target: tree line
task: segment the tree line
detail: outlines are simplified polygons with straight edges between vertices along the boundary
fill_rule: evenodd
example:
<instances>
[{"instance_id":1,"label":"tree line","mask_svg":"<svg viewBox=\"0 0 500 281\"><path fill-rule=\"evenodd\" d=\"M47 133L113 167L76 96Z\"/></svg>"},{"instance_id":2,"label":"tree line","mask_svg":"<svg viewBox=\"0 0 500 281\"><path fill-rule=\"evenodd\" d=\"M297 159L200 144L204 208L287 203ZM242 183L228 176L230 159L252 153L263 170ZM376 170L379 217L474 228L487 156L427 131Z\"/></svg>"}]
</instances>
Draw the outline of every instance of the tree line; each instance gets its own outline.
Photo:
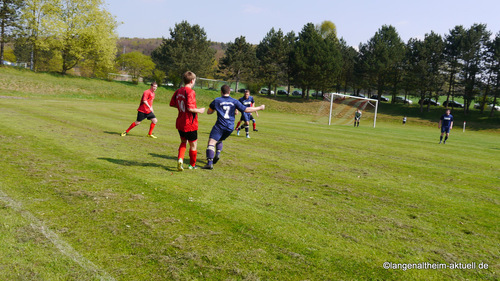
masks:
<instances>
[{"instance_id":1,"label":"tree line","mask_svg":"<svg viewBox=\"0 0 500 281\"><path fill-rule=\"evenodd\" d=\"M243 35L225 44L215 45L208 40L205 30L200 25L192 25L185 21L176 24L170 31L170 37L162 39L160 45L150 51L151 57L138 51L122 54L117 48L116 28L118 24L113 16L103 8L104 0L2 0L0 4L0 55L3 61L5 42L13 42L17 61L29 62L32 70L57 71L63 74L77 66L88 76L105 77L118 69L130 73L135 81L145 76L163 83L165 79L180 85L182 73L190 69L200 76L235 82L237 90L241 81L258 91L263 86L270 90L282 86L302 89L302 97L308 99L312 93L340 92L356 94L376 94L379 100L383 95L392 95L392 102L397 95L418 97L422 100L445 97L447 102L461 96L464 101L464 113L468 113L473 102L479 103L482 112L488 104L496 104L500 91L500 33L493 36L485 24L475 24L469 27L456 26L443 36L431 31L422 39L412 38L405 43L392 25L384 25L366 42L354 48L337 36L335 24L327 20L319 24L307 23L298 34L292 31L286 34L281 30L272 28L257 45L248 43ZM425 106L420 103L422 112Z\"/></svg>"},{"instance_id":2,"label":"tree line","mask_svg":"<svg viewBox=\"0 0 500 281\"><path fill-rule=\"evenodd\" d=\"M500 32L493 37L485 24L475 24L468 28L456 26L443 36L431 31L423 39L411 38L406 44L393 26L384 25L365 43L361 43L357 49L348 45L342 38L338 39L335 26L332 22L326 21L317 25L307 23L297 35L293 32L284 34L282 30L271 29L258 45L251 45L243 35L226 44L225 55L216 63L214 57L214 51L210 49L205 31L198 25L191 25L187 22L178 23L170 32L170 38L163 40L162 45L153 51L152 57L157 66L174 79L188 69L205 76L234 81L238 90L240 80L251 86L256 85L256 90L265 85L269 90L281 86L287 86L290 92L291 86L302 89L302 98L309 98L312 91L319 93L334 92L376 94L379 101L383 94L392 96L392 102L399 95L418 97L422 100L445 98L447 103L457 97L462 97L464 101L464 113L468 113L472 104L478 102L482 113L488 104L497 104L500 88ZM421 111L424 111L424 103L420 103Z\"/></svg>"}]
</instances>

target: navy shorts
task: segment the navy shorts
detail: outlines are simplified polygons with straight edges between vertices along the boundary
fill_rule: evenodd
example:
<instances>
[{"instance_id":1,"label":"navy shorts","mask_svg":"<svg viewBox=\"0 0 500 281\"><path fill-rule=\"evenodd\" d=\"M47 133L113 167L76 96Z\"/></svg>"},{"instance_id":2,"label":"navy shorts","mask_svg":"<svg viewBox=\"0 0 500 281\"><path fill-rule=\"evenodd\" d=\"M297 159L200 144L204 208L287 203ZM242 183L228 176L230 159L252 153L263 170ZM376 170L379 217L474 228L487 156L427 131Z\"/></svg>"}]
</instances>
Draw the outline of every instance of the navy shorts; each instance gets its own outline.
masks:
<instances>
[{"instance_id":1,"label":"navy shorts","mask_svg":"<svg viewBox=\"0 0 500 281\"><path fill-rule=\"evenodd\" d=\"M241 121L247 122L254 119L251 113L249 113L243 112L241 117L240 120Z\"/></svg>"},{"instance_id":2,"label":"navy shorts","mask_svg":"<svg viewBox=\"0 0 500 281\"><path fill-rule=\"evenodd\" d=\"M147 118L149 120L154 119L152 118L156 118L156 117L153 112L148 113L148 114L138 111L137 118L137 122L140 122Z\"/></svg>"},{"instance_id":3,"label":"navy shorts","mask_svg":"<svg viewBox=\"0 0 500 281\"><path fill-rule=\"evenodd\" d=\"M223 141L228 137L230 136L233 131L233 129L224 129L217 127L219 126L214 126L211 131L209 138L213 139L217 141Z\"/></svg>"},{"instance_id":4,"label":"navy shorts","mask_svg":"<svg viewBox=\"0 0 500 281\"><path fill-rule=\"evenodd\" d=\"M450 127L449 126L447 127L441 127L441 133L447 133L447 135L450 131Z\"/></svg>"}]
</instances>

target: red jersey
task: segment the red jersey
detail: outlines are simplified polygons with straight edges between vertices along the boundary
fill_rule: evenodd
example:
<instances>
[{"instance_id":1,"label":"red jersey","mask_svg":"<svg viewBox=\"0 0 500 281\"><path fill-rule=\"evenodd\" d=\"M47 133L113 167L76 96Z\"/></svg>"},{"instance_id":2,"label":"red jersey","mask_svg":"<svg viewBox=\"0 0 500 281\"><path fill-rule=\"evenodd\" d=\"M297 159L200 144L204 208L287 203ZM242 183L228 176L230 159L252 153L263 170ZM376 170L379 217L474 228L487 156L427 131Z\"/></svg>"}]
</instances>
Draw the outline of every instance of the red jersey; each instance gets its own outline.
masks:
<instances>
[{"instance_id":1,"label":"red jersey","mask_svg":"<svg viewBox=\"0 0 500 281\"><path fill-rule=\"evenodd\" d=\"M196 100L196 96L195 91L190 88L182 87L175 92L170 102L170 106L178 108L178 116L176 122L176 128L181 131L185 132L189 132L198 130L198 117L196 113L189 112L188 109L197 109Z\"/></svg>"},{"instance_id":2,"label":"red jersey","mask_svg":"<svg viewBox=\"0 0 500 281\"><path fill-rule=\"evenodd\" d=\"M151 106L152 108L153 104L153 101L155 97L155 93L149 89L143 93L138 111L143 113L147 114L151 113L151 111L143 102L143 101L147 101L150 107Z\"/></svg>"}]
</instances>

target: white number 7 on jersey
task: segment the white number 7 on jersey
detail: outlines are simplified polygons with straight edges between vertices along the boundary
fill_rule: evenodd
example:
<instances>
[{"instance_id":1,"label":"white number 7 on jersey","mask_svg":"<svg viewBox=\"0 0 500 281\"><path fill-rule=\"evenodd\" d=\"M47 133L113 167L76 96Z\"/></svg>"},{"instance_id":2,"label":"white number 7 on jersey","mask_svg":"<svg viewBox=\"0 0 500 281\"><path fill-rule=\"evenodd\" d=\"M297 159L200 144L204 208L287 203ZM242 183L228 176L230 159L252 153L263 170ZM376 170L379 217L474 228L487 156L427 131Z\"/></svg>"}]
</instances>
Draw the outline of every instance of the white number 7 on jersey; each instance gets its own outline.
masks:
<instances>
[{"instance_id":1,"label":"white number 7 on jersey","mask_svg":"<svg viewBox=\"0 0 500 281\"><path fill-rule=\"evenodd\" d=\"M224 106L222 107L225 112L224 118L226 119L230 119L229 112L231 108L230 106Z\"/></svg>"}]
</instances>

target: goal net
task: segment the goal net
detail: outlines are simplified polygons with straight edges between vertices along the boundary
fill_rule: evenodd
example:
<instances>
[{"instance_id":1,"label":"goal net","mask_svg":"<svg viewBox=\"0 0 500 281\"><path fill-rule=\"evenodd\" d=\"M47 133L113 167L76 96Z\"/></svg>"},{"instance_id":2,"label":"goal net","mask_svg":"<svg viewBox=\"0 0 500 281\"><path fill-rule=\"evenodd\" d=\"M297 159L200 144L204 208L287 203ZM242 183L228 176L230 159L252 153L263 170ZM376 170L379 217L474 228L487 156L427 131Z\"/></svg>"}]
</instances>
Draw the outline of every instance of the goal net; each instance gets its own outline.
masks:
<instances>
[{"instance_id":1,"label":"goal net","mask_svg":"<svg viewBox=\"0 0 500 281\"><path fill-rule=\"evenodd\" d=\"M356 112L359 108L361 112L360 125L373 124L374 128L376 125L376 119L378 107L378 101L374 99L365 98L334 93L328 93L323 95L325 97L318 107L318 111L313 120L314 123L325 123L337 125L353 125Z\"/></svg>"}]
</instances>

